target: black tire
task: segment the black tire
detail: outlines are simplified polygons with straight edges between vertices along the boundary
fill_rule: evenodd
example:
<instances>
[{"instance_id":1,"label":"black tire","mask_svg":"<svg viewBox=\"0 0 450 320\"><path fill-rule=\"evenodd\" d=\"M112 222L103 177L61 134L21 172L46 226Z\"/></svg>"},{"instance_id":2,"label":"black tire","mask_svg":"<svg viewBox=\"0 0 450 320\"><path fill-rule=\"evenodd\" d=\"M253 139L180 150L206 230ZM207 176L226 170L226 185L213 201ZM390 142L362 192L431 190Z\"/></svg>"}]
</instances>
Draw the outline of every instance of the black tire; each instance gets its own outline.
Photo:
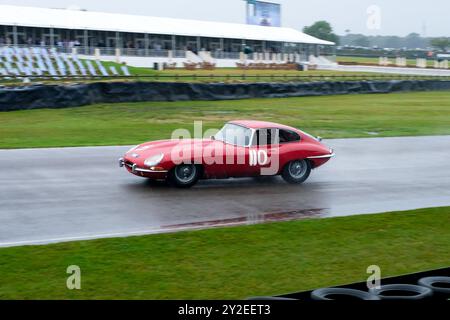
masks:
<instances>
[{"instance_id":1,"label":"black tire","mask_svg":"<svg viewBox=\"0 0 450 320\"><path fill-rule=\"evenodd\" d=\"M311 298L314 300L324 301L327 300L336 300L329 297L331 296L340 297L344 300L350 298L354 298L362 300L381 300L378 296L364 291L345 288L324 288L313 291L311 294Z\"/></svg>"},{"instance_id":2,"label":"black tire","mask_svg":"<svg viewBox=\"0 0 450 320\"><path fill-rule=\"evenodd\" d=\"M402 284L392 284L390 285L385 285L378 289L370 289L369 291L373 294L377 295L383 300L420 300L432 296L433 292L432 290L426 287L416 285ZM415 295L387 295L385 294L390 291L397 292L403 292Z\"/></svg>"},{"instance_id":3,"label":"black tire","mask_svg":"<svg viewBox=\"0 0 450 320\"><path fill-rule=\"evenodd\" d=\"M169 172L168 177L169 182L173 185L179 188L189 188L195 185L199 181L201 171L201 167L193 164L182 164L175 167Z\"/></svg>"},{"instance_id":4,"label":"black tire","mask_svg":"<svg viewBox=\"0 0 450 320\"><path fill-rule=\"evenodd\" d=\"M284 167L281 175L285 181L291 184L300 184L304 182L309 178L311 171L311 164L308 160L302 159L304 160L295 160L290 162Z\"/></svg>"},{"instance_id":5,"label":"black tire","mask_svg":"<svg viewBox=\"0 0 450 320\"><path fill-rule=\"evenodd\" d=\"M440 283L450 284L450 277L426 277L428 278L423 278L418 281L418 284L421 286L426 287L432 290L437 293L441 293L450 295L450 288L448 287L441 287L436 285Z\"/></svg>"}]
</instances>

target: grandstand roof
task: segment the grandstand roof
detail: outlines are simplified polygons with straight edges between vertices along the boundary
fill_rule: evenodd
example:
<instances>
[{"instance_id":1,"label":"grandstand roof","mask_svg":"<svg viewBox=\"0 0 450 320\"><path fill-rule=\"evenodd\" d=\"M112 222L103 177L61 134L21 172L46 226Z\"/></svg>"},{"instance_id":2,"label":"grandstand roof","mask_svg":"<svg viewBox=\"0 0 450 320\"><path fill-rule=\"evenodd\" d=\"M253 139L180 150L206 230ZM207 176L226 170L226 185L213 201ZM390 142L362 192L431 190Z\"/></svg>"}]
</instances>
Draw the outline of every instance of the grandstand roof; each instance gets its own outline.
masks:
<instances>
[{"instance_id":1,"label":"grandstand roof","mask_svg":"<svg viewBox=\"0 0 450 320\"><path fill-rule=\"evenodd\" d=\"M291 28L266 27L242 24L168 18L108 13L62 9L53 9L4 5L0 5L0 25L15 25L20 26L71 29L82 29L104 31L117 31L122 32L190 36L252 40L275 41L314 44L333 45L335 43L318 39Z\"/></svg>"}]
</instances>

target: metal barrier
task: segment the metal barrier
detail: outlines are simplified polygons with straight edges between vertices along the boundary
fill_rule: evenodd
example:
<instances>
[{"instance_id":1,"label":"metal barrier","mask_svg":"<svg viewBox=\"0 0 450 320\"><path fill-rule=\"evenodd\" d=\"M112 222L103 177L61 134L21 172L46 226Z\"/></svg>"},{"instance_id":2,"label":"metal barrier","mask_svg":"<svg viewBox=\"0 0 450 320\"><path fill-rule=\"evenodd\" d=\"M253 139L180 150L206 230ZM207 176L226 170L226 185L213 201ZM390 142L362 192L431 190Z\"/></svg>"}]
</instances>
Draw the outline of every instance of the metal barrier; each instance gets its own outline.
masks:
<instances>
[{"instance_id":1,"label":"metal barrier","mask_svg":"<svg viewBox=\"0 0 450 320\"><path fill-rule=\"evenodd\" d=\"M173 50L172 52L173 58L186 58L186 51L184 50Z\"/></svg>"},{"instance_id":2,"label":"metal barrier","mask_svg":"<svg viewBox=\"0 0 450 320\"><path fill-rule=\"evenodd\" d=\"M229 52L217 51L213 51L212 50L211 55L214 59L226 59L239 60L240 58L240 53L238 52Z\"/></svg>"},{"instance_id":3,"label":"metal barrier","mask_svg":"<svg viewBox=\"0 0 450 320\"><path fill-rule=\"evenodd\" d=\"M71 46L63 45L59 46L57 45L53 46L31 45L18 45L14 46L8 45L0 45L0 48L6 47L15 48L41 48L49 50L54 49L61 53L71 54L75 48L78 54L87 55L95 55L96 48L101 55L112 56L116 55L116 48L112 47L80 46ZM119 48L122 56L154 57L169 57L169 50L143 49L145 48ZM177 56L184 57L186 53L177 52Z\"/></svg>"}]
</instances>

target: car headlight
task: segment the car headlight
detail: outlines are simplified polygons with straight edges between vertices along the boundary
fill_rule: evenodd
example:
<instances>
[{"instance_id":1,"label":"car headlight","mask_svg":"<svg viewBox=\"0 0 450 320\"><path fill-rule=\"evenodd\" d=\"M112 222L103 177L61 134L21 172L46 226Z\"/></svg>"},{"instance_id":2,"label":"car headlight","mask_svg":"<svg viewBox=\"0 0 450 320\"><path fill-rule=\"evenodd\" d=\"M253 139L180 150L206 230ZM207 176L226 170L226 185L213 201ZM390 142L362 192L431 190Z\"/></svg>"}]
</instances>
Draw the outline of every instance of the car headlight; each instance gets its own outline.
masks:
<instances>
[{"instance_id":1,"label":"car headlight","mask_svg":"<svg viewBox=\"0 0 450 320\"><path fill-rule=\"evenodd\" d=\"M164 156L164 154L158 154L156 155L155 155L146 159L144 162L145 165L149 167L155 166L159 164L162 160Z\"/></svg>"}]
</instances>

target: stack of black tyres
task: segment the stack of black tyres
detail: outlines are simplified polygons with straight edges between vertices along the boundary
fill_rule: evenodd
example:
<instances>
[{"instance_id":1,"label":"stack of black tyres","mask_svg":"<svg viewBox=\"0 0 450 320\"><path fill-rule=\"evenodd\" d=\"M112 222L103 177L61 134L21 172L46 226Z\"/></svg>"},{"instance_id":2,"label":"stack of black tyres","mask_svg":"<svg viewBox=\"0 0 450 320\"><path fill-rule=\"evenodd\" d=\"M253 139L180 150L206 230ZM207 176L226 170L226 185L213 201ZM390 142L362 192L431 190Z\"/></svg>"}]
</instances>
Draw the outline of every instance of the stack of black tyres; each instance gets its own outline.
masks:
<instances>
[{"instance_id":1,"label":"stack of black tyres","mask_svg":"<svg viewBox=\"0 0 450 320\"><path fill-rule=\"evenodd\" d=\"M443 300L450 300L450 277L426 277L426 278L419 279L418 284L424 287L430 288L433 292L433 294L436 299Z\"/></svg>"},{"instance_id":2,"label":"stack of black tyres","mask_svg":"<svg viewBox=\"0 0 450 320\"><path fill-rule=\"evenodd\" d=\"M365 291L346 288L324 288L316 290L311 293L311 298L314 300L346 300L350 299L371 300L422 300L426 299L441 300L450 300L450 277L427 277L419 280L417 285L405 284L393 284L383 285L379 288L375 288L371 289L367 292Z\"/></svg>"}]
</instances>

